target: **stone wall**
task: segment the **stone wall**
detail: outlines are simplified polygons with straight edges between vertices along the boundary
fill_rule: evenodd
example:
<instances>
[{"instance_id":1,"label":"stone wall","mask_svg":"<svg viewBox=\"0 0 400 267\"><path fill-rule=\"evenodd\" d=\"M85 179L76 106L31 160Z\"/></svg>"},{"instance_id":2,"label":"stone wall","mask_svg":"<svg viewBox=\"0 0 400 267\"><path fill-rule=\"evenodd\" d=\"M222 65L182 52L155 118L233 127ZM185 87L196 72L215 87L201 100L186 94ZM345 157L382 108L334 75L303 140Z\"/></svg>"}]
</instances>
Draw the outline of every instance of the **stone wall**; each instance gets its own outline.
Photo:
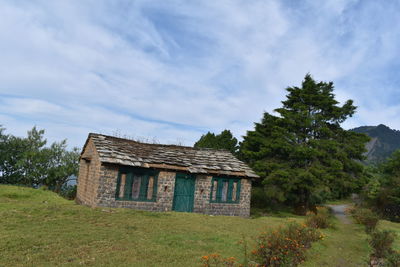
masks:
<instances>
[{"instance_id":1,"label":"stone wall","mask_svg":"<svg viewBox=\"0 0 400 267\"><path fill-rule=\"evenodd\" d=\"M77 191L76 202L82 204L91 206L95 206L97 201L97 193L99 184L100 176L100 171L101 163L99 159L99 156L92 141L93 140L89 140L81 157L80 162L79 172L77 182Z\"/></svg>"},{"instance_id":2,"label":"stone wall","mask_svg":"<svg viewBox=\"0 0 400 267\"><path fill-rule=\"evenodd\" d=\"M109 164L101 166L101 176L97 199L97 205L105 207L126 208L131 208L140 210L157 211L172 211L172 207L175 181L175 172L163 171L159 172L157 184L157 197L155 202L137 201L130 201L116 200L115 197L117 183L117 179L119 167L118 165L110 165Z\"/></svg>"},{"instance_id":3,"label":"stone wall","mask_svg":"<svg viewBox=\"0 0 400 267\"><path fill-rule=\"evenodd\" d=\"M211 186L212 176L198 175L196 180L195 195L194 208L194 212L207 214L214 215L220 215L250 217L250 207L251 185L251 180L247 179L241 179L240 199L238 203L210 203Z\"/></svg>"},{"instance_id":4,"label":"stone wall","mask_svg":"<svg viewBox=\"0 0 400 267\"><path fill-rule=\"evenodd\" d=\"M104 164L98 167L99 171L96 171L97 163L92 160L93 167L89 173L94 176L89 179L83 178L79 184L77 198L81 203L93 206L97 206L119 208L129 208L141 210L156 211L171 211L173 203L175 180L176 173L171 171L160 171L157 184L157 197L155 202L137 201L130 201L116 200L115 198L117 179L119 169L119 165ZM239 203L210 203L211 185L212 176L202 175L197 175L196 179L194 197L194 212L215 215L222 215L248 217L250 213L251 180L247 179L241 179L240 199ZM85 163L81 162L79 178L87 171ZM83 185L89 186L94 185L93 189L87 191L85 196Z\"/></svg>"}]
</instances>

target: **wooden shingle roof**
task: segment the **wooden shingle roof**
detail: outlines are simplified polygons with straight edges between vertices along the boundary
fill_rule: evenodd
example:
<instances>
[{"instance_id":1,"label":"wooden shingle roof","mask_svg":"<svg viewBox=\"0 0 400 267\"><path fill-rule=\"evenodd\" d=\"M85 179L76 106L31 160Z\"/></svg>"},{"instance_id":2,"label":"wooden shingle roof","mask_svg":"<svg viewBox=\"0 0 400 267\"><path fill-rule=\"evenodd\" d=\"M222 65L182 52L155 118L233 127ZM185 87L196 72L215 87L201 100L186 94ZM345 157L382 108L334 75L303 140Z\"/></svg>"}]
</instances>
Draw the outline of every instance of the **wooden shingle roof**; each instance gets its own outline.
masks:
<instances>
[{"instance_id":1,"label":"wooden shingle roof","mask_svg":"<svg viewBox=\"0 0 400 267\"><path fill-rule=\"evenodd\" d=\"M210 174L236 176L255 178L259 177L252 169L232 155L229 151L224 150L204 149L173 145L168 145L141 143L136 141L120 138L100 134L90 133L88 139L92 140L100 157L100 161L104 163L108 163L148 168L157 168L186 171L191 173L202 174Z\"/></svg>"}]
</instances>

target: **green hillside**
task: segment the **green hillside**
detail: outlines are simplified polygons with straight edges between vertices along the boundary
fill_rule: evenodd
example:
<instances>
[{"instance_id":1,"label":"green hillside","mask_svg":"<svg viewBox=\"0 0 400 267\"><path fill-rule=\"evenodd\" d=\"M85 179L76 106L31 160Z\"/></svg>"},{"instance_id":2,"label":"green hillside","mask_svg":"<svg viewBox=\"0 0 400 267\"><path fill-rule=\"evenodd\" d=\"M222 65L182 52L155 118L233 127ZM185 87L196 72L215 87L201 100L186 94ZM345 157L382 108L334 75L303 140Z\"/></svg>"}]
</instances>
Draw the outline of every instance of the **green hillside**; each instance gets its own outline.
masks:
<instances>
[{"instance_id":1,"label":"green hillside","mask_svg":"<svg viewBox=\"0 0 400 267\"><path fill-rule=\"evenodd\" d=\"M222 216L210 216L201 214L169 212L161 213L138 211L127 209L89 208L64 199L52 192L21 187L0 185L0 266L155 266L200 266L200 256L216 253L226 257L233 256L243 261L243 251L238 242L246 235L250 251L253 247L252 238L266 229L287 223L292 220L300 221L304 218L289 215L285 217L271 216L252 219ZM303 266L338 266L341 262L349 266L363 266L368 258L369 251L364 231L360 225L345 225L337 222L336 229L322 230L327 238L316 243L308 253L309 257ZM385 222L382 226L400 232L399 224ZM340 247L341 253L337 253Z\"/></svg>"},{"instance_id":2,"label":"green hillside","mask_svg":"<svg viewBox=\"0 0 400 267\"><path fill-rule=\"evenodd\" d=\"M378 163L383 161L392 154L395 150L400 149L400 131L392 129L382 124L376 126L364 126L352 129L351 131L367 134L372 140L367 144L367 148L368 152L366 154L367 158L366 163Z\"/></svg>"},{"instance_id":3,"label":"green hillside","mask_svg":"<svg viewBox=\"0 0 400 267\"><path fill-rule=\"evenodd\" d=\"M200 214L171 212L163 213L158 213L125 209L91 208L75 204L75 202L66 200L52 192L12 186L0 185L0 266L129 266L199 266L201 256L213 253L219 253L224 256L242 257L243 253L237 242L241 240L243 236L254 236L266 228L286 223L290 218L267 217L252 219L222 216L209 216ZM302 220L293 216L291 220Z\"/></svg>"}]
</instances>

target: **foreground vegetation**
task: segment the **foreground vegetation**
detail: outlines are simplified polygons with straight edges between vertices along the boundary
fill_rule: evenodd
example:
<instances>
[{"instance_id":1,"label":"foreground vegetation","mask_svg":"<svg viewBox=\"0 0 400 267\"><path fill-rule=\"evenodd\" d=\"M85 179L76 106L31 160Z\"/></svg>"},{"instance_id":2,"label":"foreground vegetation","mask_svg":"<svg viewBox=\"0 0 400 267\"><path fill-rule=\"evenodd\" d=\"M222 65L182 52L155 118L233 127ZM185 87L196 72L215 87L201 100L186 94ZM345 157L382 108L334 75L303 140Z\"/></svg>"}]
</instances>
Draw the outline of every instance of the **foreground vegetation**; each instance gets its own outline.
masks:
<instances>
[{"instance_id":1,"label":"foreground vegetation","mask_svg":"<svg viewBox=\"0 0 400 267\"><path fill-rule=\"evenodd\" d=\"M229 256L242 257L242 248L236 243L245 236L254 236L267 227L272 227L287 223L289 218L265 217L254 219L169 212L163 213L144 212L127 209L92 209L87 207L76 205L73 201L65 200L52 192L19 187L0 185L0 215L2 219L0 223L0 266L58 266L62 265L73 266L85 265L92 266L199 266L201 256L213 253ZM301 221L301 218L294 217L290 220Z\"/></svg>"},{"instance_id":2,"label":"foreground vegetation","mask_svg":"<svg viewBox=\"0 0 400 267\"><path fill-rule=\"evenodd\" d=\"M155 213L125 209L91 208L77 205L73 202L62 198L52 192L21 187L0 185L0 215L2 219L0 223L0 266L82 266L200 266L201 256L217 253L225 257L235 257L239 262L243 262L243 246L237 243L245 237L251 251L253 239L263 231L283 225L287 225L291 221L303 223L304 217L292 216L274 217L266 216L253 219L169 212L163 213ZM345 225L337 222L335 227L321 230L325 238L313 244L306 256L305 266L337 266L342 262L347 264L342 266L365 266L369 253L369 249L363 227L355 224ZM400 224L382 221L378 226L400 232ZM398 249L400 244L396 243L394 248Z\"/></svg>"}]
</instances>

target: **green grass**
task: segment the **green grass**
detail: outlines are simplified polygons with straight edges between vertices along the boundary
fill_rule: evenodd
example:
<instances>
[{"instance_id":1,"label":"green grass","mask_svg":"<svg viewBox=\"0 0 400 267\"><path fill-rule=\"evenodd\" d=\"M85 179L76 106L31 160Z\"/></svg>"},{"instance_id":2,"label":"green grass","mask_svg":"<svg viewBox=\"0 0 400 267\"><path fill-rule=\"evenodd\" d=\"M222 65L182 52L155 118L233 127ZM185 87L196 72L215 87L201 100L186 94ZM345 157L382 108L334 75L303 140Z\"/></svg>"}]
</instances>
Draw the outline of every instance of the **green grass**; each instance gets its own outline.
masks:
<instances>
[{"instance_id":1,"label":"green grass","mask_svg":"<svg viewBox=\"0 0 400 267\"><path fill-rule=\"evenodd\" d=\"M351 267L368 266L369 253L370 251L367 240L367 235L365 234L363 226L355 224L342 224L336 218L335 221L334 228L325 229L321 231L326 235L326 238L321 242L314 243L312 247L307 254L308 260L302 266L310 267L327 266L337 267L342 266Z\"/></svg>"},{"instance_id":2,"label":"green grass","mask_svg":"<svg viewBox=\"0 0 400 267\"><path fill-rule=\"evenodd\" d=\"M251 251L253 237L271 227L275 227L293 220L301 222L304 218L285 213L249 219L223 216L212 216L190 213L177 213L173 212L157 213L124 209L93 208L77 205L72 201L65 200L52 192L21 187L0 185L0 266L162 266L200 266L200 256L217 253L225 257L233 256L242 261L243 257L242 246L237 244L245 235ZM322 241L315 243L308 253L308 259L303 266L365 266L369 251L362 225L346 225L336 222L336 229L322 230L328 236ZM380 227L400 232L400 225L382 220ZM400 244L396 241L397 250Z\"/></svg>"},{"instance_id":3,"label":"green grass","mask_svg":"<svg viewBox=\"0 0 400 267\"><path fill-rule=\"evenodd\" d=\"M350 199L352 198L345 198L341 199L335 200L330 200L325 203L325 204L330 205L334 205L349 204L353 203L354 202Z\"/></svg>"},{"instance_id":4,"label":"green grass","mask_svg":"<svg viewBox=\"0 0 400 267\"><path fill-rule=\"evenodd\" d=\"M393 248L398 251L400 252L400 223L396 223L385 220L381 220L380 222L379 220L378 229L384 230L382 229L389 230L390 230L396 233L397 236L395 241L393 244Z\"/></svg>"},{"instance_id":5,"label":"green grass","mask_svg":"<svg viewBox=\"0 0 400 267\"><path fill-rule=\"evenodd\" d=\"M222 216L209 216L200 214L167 212L163 213L157 213L124 209L93 208L77 205L72 201L66 200L49 191L2 185L0 189L0 266L78 266L82 265L99 266L199 266L201 256L213 253L219 253L225 257L234 256L239 258L243 255L241 246L236 243L241 240L243 236L251 237L256 235L267 228L286 223L290 220L303 220L298 217L289 218L265 217L250 219Z\"/></svg>"}]
</instances>

